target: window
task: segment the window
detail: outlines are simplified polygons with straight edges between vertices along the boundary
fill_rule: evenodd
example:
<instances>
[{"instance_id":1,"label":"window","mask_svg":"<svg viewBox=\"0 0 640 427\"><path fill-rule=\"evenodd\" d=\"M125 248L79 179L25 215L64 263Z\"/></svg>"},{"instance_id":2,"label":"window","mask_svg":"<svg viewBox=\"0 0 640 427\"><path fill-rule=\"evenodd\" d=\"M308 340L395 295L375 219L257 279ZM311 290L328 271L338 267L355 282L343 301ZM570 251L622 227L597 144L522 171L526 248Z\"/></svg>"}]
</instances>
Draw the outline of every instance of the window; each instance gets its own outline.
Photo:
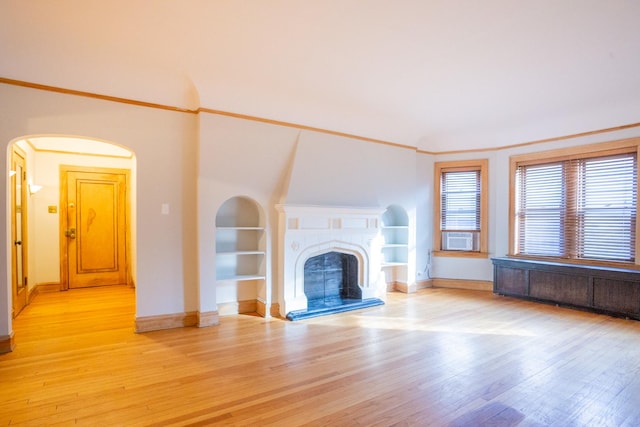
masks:
<instances>
[{"instance_id":1,"label":"window","mask_svg":"<svg viewBox=\"0 0 640 427\"><path fill-rule=\"evenodd\" d=\"M487 247L486 239L487 227L487 160L481 160L454 162L443 162L435 164L435 217L434 250L436 255L463 256L481 256L486 257Z\"/></svg>"},{"instance_id":2,"label":"window","mask_svg":"<svg viewBox=\"0 0 640 427\"><path fill-rule=\"evenodd\" d=\"M556 158L543 155L533 159L512 160L513 179L512 226L513 243L512 254L537 257L548 257L572 260L584 260L626 262L635 262L636 244L637 174L637 146L632 146L596 151L585 150Z\"/></svg>"}]
</instances>

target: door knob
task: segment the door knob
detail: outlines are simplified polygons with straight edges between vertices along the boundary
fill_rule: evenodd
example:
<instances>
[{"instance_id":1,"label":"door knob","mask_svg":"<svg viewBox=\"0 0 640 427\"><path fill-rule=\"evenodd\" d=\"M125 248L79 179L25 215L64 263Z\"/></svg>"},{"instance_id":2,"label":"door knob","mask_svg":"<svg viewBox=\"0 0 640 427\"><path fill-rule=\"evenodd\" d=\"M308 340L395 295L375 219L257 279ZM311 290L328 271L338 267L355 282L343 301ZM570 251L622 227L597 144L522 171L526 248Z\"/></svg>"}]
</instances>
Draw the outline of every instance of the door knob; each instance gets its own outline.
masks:
<instances>
[{"instance_id":1,"label":"door knob","mask_svg":"<svg viewBox=\"0 0 640 427\"><path fill-rule=\"evenodd\" d=\"M14 241L14 245L20 245L23 243L20 241Z\"/></svg>"},{"instance_id":2,"label":"door knob","mask_svg":"<svg viewBox=\"0 0 640 427\"><path fill-rule=\"evenodd\" d=\"M71 239L75 239L76 235L76 229L74 228L70 228L65 231L65 236L71 238Z\"/></svg>"}]
</instances>

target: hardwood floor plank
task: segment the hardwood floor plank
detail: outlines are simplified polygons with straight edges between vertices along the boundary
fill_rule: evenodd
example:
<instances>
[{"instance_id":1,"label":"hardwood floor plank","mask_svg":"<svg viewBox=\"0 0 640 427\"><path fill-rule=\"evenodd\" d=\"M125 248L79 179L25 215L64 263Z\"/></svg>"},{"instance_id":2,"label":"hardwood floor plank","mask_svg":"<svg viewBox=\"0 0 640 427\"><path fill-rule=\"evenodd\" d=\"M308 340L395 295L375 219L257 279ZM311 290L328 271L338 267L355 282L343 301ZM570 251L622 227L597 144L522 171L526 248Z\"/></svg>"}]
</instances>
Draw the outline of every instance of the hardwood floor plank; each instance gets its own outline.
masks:
<instances>
[{"instance_id":1,"label":"hardwood floor plank","mask_svg":"<svg viewBox=\"0 0 640 427\"><path fill-rule=\"evenodd\" d=\"M637 397L640 393L640 322L620 319L497 296L484 292L447 289L425 289L413 294L391 293L385 306L296 322L245 315L223 317L219 326L204 328L186 328L134 334L134 290L125 286L40 294L15 321L16 351L0 356L0 424L5 425L248 425L309 426L473 425L526 426L637 425L640 415Z\"/></svg>"}]
</instances>

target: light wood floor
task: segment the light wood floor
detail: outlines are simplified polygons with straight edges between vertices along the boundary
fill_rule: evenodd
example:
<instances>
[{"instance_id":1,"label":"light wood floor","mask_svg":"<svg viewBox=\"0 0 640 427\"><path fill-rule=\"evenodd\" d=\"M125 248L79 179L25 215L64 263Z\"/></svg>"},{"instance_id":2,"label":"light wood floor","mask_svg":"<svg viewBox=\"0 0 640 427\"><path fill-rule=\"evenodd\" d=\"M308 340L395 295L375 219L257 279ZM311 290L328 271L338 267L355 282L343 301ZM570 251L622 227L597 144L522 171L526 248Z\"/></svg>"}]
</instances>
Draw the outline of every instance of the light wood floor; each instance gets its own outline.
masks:
<instances>
[{"instance_id":1,"label":"light wood floor","mask_svg":"<svg viewBox=\"0 0 640 427\"><path fill-rule=\"evenodd\" d=\"M390 425L515 426L640 426L640 322L619 319L501 297L484 292L437 289L427 289L414 294L390 294L386 306L297 322L261 318L248 315L223 317L218 327L189 328L134 334L134 291L121 287L76 290L40 295L15 321L16 351L0 356L0 425L256 425L386 426Z\"/></svg>"}]
</instances>

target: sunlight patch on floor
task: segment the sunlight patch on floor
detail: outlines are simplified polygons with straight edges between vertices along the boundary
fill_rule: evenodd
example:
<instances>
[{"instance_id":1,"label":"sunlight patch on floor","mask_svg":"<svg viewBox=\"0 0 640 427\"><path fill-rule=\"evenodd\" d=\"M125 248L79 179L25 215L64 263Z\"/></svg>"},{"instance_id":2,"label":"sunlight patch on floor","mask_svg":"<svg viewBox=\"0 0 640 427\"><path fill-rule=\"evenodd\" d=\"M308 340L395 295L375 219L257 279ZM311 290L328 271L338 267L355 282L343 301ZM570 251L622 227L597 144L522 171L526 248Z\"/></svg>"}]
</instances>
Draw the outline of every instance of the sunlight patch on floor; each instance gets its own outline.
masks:
<instances>
[{"instance_id":1,"label":"sunlight patch on floor","mask_svg":"<svg viewBox=\"0 0 640 427\"><path fill-rule=\"evenodd\" d=\"M453 323L448 325L434 324L429 324L424 321L417 322L415 319L398 317L372 316L368 316L355 315L354 318L358 326L365 328L369 328L399 330L449 333L462 334L501 335L506 336L538 336L533 331L521 328L513 328L498 322L482 321L476 322L472 325L466 324L459 324Z\"/></svg>"}]
</instances>

